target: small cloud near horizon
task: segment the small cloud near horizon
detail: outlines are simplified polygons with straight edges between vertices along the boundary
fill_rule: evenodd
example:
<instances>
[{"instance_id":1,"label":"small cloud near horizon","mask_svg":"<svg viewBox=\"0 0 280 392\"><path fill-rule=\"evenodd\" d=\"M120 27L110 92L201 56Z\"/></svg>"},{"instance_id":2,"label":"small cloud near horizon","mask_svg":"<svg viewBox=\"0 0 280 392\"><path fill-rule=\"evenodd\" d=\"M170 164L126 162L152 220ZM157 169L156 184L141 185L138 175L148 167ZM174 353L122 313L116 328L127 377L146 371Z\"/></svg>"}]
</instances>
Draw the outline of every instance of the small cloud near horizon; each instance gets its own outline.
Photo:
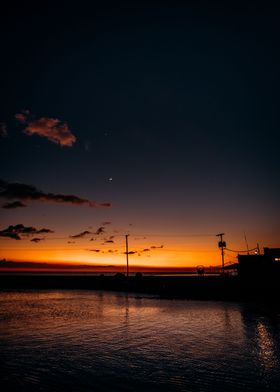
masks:
<instances>
[{"instance_id":1,"label":"small cloud near horizon","mask_svg":"<svg viewBox=\"0 0 280 392\"><path fill-rule=\"evenodd\" d=\"M32 239L29 241L36 243L40 242L41 241L46 239L42 238L40 238L36 237Z\"/></svg>"},{"instance_id":2,"label":"small cloud near horizon","mask_svg":"<svg viewBox=\"0 0 280 392\"><path fill-rule=\"evenodd\" d=\"M37 230L37 233L42 234L54 233L54 231L51 231L53 230L42 228L44 229Z\"/></svg>"},{"instance_id":3,"label":"small cloud near horizon","mask_svg":"<svg viewBox=\"0 0 280 392\"><path fill-rule=\"evenodd\" d=\"M88 235L91 234L92 234L92 233L86 230L87 231L84 231L75 235L72 235L68 237L70 238L83 238Z\"/></svg>"},{"instance_id":4,"label":"small cloud near horizon","mask_svg":"<svg viewBox=\"0 0 280 392\"><path fill-rule=\"evenodd\" d=\"M97 235L103 234L105 232L105 228L102 226L98 228L94 234Z\"/></svg>"},{"instance_id":5,"label":"small cloud near horizon","mask_svg":"<svg viewBox=\"0 0 280 392\"><path fill-rule=\"evenodd\" d=\"M19 224L15 225L11 225L6 228L7 229L1 230L0 231L0 237L5 237L10 238L16 240L22 240L22 236L32 236L36 234L45 234L54 233L54 231L49 229L44 228L40 229L39 230L34 227L30 226L29 227L25 226L22 224Z\"/></svg>"}]
</instances>

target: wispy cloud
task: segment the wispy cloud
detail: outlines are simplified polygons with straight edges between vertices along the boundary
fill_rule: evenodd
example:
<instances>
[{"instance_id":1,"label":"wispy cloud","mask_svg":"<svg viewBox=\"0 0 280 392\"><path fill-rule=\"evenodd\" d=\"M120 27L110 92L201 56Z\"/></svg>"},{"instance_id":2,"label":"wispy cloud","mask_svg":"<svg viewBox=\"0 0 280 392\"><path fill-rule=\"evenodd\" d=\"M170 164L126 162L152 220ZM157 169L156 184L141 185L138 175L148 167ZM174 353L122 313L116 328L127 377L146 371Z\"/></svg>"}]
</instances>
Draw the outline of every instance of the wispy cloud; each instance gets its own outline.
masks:
<instances>
[{"instance_id":1,"label":"wispy cloud","mask_svg":"<svg viewBox=\"0 0 280 392\"><path fill-rule=\"evenodd\" d=\"M5 138L9 135L8 134L6 124L2 123L0 123L0 137Z\"/></svg>"},{"instance_id":2,"label":"wispy cloud","mask_svg":"<svg viewBox=\"0 0 280 392\"><path fill-rule=\"evenodd\" d=\"M45 228L39 229L39 230L34 227L30 226L25 226L22 224L18 224L16 225L11 225L6 228L7 229L1 230L0 231L0 237L6 237L17 240L21 240L23 235L24 236L32 236L38 234L44 234L53 233L54 231Z\"/></svg>"},{"instance_id":3,"label":"wispy cloud","mask_svg":"<svg viewBox=\"0 0 280 392\"><path fill-rule=\"evenodd\" d=\"M69 237L74 239L75 238L82 238L90 234L92 234L92 233L86 230L87 231L84 231L75 235L69 236Z\"/></svg>"},{"instance_id":4,"label":"wispy cloud","mask_svg":"<svg viewBox=\"0 0 280 392\"><path fill-rule=\"evenodd\" d=\"M119 252L118 250L108 249L110 250L93 249L85 249L85 251L93 252L97 253L108 254L120 253Z\"/></svg>"},{"instance_id":5,"label":"wispy cloud","mask_svg":"<svg viewBox=\"0 0 280 392\"><path fill-rule=\"evenodd\" d=\"M17 113L16 115L15 113L15 118L18 122L23 123L23 124L27 122L27 114L25 113Z\"/></svg>"},{"instance_id":6,"label":"wispy cloud","mask_svg":"<svg viewBox=\"0 0 280 392\"><path fill-rule=\"evenodd\" d=\"M32 239L29 241L36 243L40 242L40 241L44 240L44 238L40 238L36 237Z\"/></svg>"},{"instance_id":7,"label":"wispy cloud","mask_svg":"<svg viewBox=\"0 0 280 392\"><path fill-rule=\"evenodd\" d=\"M0 237L5 237L10 238L16 240L21 240L21 238L17 233L7 230L4 230L0 231Z\"/></svg>"},{"instance_id":8,"label":"wispy cloud","mask_svg":"<svg viewBox=\"0 0 280 392\"><path fill-rule=\"evenodd\" d=\"M26 201L37 201L45 203L71 204L78 206L86 206L94 208L103 207L111 207L111 203L98 203L92 200L81 198L77 196L73 195L48 193L42 191L38 189L34 186L20 183L10 183L6 181L0 179L0 198L11 199L18 199Z\"/></svg>"},{"instance_id":9,"label":"wispy cloud","mask_svg":"<svg viewBox=\"0 0 280 392\"><path fill-rule=\"evenodd\" d=\"M44 234L53 233L55 232L49 229L43 228L44 229L37 230L37 234Z\"/></svg>"},{"instance_id":10,"label":"wispy cloud","mask_svg":"<svg viewBox=\"0 0 280 392\"><path fill-rule=\"evenodd\" d=\"M13 209L17 208L26 207L26 205L20 201L13 201L15 202L6 203L2 205L2 208L7 209Z\"/></svg>"},{"instance_id":11,"label":"wispy cloud","mask_svg":"<svg viewBox=\"0 0 280 392\"><path fill-rule=\"evenodd\" d=\"M36 135L47 138L50 141L61 146L66 147L71 147L76 141L76 137L71 131L67 123L63 122L57 118L47 117L43 117L36 119L30 119L28 111L21 113L17 113L15 116L16 120L22 124L25 124L24 133L29 136Z\"/></svg>"},{"instance_id":12,"label":"wispy cloud","mask_svg":"<svg viewBox=\"0 0 280 392\"><path fill-rule=\"evenodd\" d=\"M103 234L105 232L105 228L103 227L99 227L94 234L97 235Z\"/></svg>"}]
</instances>

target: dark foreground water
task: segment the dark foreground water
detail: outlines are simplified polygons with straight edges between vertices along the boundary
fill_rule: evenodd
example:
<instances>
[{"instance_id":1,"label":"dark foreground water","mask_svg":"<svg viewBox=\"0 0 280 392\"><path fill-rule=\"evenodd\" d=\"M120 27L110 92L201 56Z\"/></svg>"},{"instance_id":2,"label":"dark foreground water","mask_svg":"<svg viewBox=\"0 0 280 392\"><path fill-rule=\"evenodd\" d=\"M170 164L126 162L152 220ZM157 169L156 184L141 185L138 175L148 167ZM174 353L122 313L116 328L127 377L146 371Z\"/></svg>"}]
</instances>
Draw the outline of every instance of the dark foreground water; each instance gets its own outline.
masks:
<instances>
[{"instance_id":1,"label":"dark foreground water","mask_svg":"<svg viewBox=\"0 0 280 392\"><path fill-rule=\"evenodd\" d=\"M251 305L219 302L208 302L172 300L161 300L154 298L138 298L133 295L83 291L0 292L0 370L2 390L9 391L185 391L280 391L280 327L277 313L263 312Z\"/></svg>"}]
</instances>

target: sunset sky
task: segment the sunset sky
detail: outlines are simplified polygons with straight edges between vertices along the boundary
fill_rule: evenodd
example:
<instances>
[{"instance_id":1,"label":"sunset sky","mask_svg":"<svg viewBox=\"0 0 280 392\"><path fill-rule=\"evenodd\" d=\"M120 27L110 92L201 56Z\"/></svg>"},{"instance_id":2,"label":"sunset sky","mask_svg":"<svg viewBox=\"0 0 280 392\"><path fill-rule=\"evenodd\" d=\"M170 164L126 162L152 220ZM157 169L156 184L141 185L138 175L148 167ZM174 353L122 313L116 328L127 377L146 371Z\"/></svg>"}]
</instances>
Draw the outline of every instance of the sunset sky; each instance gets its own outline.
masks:
<instances>
[{"instance_id":1,"label":"sunset sky","mask_svg":"<svg viewBox=\"0 0 280 392\"><path fill-rule=\"evenodd\" d=\"M176 1L102 1L99 6L81 2L32 2L10 2L1 10L1 29L0 182L0 259L23 261L65 262L106 266L125 265L125 234L129 234L130 263L143 269L151 267L182 267L220 264L220 256L216 234L224 232L228 247L234 250L246 250L245 231L249 247L261 246L280 247L279 114L279 12L274 7L224 2L211 4L201 1L180 2ZM226 252L226 261L236 262L236 252Z\"/></svg>"}]
</instances>

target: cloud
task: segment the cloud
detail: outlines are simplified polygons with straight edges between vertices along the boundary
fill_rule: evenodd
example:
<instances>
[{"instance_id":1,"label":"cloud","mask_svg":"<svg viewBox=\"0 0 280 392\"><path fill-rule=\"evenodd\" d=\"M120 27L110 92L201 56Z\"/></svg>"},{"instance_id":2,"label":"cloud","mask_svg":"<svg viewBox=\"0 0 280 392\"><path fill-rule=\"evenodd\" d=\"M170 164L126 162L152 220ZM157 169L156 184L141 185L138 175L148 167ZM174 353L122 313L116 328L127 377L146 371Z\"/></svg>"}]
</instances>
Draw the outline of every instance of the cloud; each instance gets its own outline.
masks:
<instances>
[{"instance_id":1,"label":"cloud","mask_svg":"<svg viewBox=\"0 0 280 392\"><path fill-rule=\"evenodd\" d=\"M15 113L15 118L18 122L23 123L23 124L27 122L27 114L23 113L17 113L16 115Z\"/></svg>"},{"instance_id":2,"label":"cloud","mask_svg":"<svg viewBox=\"0 0 280 392\"><path fill-rule=\"evenodd\" d=\"M89 234L93 234L92 233L88 231L84 231L75 235L69 236L71 238L82 238Z\"/></svg>"},{"instance_id":3,"label":"cloud","mask_svg":"<svg viewBox=\"0 0 280 392\"><path fill-rule=\"evenodd\" d=\"M5 138L8 136L7 128L5 124L4 123L0 123L0 137Z\"/></svg>"},{"instance_id":4,"label":"cloud","mask_svg":"<svg viewBox=\"0 0 280 392\"><path fill-rule=\"evenodd\" d=\"M13 199L17 199L29 201L37 201L45 203L70 204L78 206L82 206L82 205L94 208L103 207L111 207L111 203L102 203L100 204L96 202L91 200L78 197L79 196L60 194L48 193L38 190L35 186L19 183L10 183L6 181L0 179L0 198Z\"/></svg>"},{"instance_id":5,"label":"cloud","mask_svg":"<svg viewBox=\"0 0 280 392\"><path fill-rule=\"evenodd\" d=\"M151 250L148 248L146 248L141 251L142 252L149 252Z\"/></svg>"},{"instance_id":6,"label":"cloud","mask_svg":"<svg viewBox=\"0 0 280 392\"><path fill-rule=\"evenodd\" d=\"M97 235L103 234L105 231L104 227L99 227L94 234Z\"/></svg>"},{"instance_id":7,"label":"cloud","mask_svg":"<svg viewBox=\"0 0 280 392\"><path fill-rule=\"evenodd\" d=\"M50 141L61 146L66 147L71 147L76 141L76 137L69 128L68 124L63 122L56 118L46 117L42 117L31 121L28 117L28 113L17 113L15 116L16 120L23 124L26 124L24 131L25 134L29 136L36 135L47 138Z\"/></svg>"},{"instance_id":8,"label":"cloud","mask_svg":"<svg viewBox=\"0 0 280 392\"><path fill-rule=\"evenodd\" d=\"M74 241L67 241L68 244L74 244L76 242Z\"/></svg>"},{"instance_id":9,"label":"cloud","mask_svg":"<svg viewBox=\"0 0 280 392\"><path fill-rule=\"evenodd\" d=\"M113 222L107 221L106 221L102 223L102 226L109 225Z\"/></svg>"},{"instance_id":10,"label":"cloud","mask_svg":"<svg viewBox=\"0 0 280 392\"><path fill-rule=\"evenodd\" d=\"M13 201L15 202L6 203L2 205L2 208L7 209L13 209L22 207L26 207L26 205L20 201Z\"/></svg>"},{"instance_id":11,"label":"cloud","mask_svg":"<svg viewBox=\"0 0 280 392\"><path fill-rule=\"evenodd\" d=\"M18 224L14 226L12 225L9 226L5 229L0 231L0 237L6 237L17 240L21 240L23 235L24 236L32 236L36 234L42 234L53 233L53 231L49 229L45 229L45 228L38 230L34 227L30 226L31 227L27 227L22 224Z\"/></svg>"},{"instance_id":12,"label":"cloud","mask_svg":"<svg viewBox=\"0 0 280 392\"><path fill-rule=\"evenodd\" d=\"M103 242L107 243L114 243L114 241L112 240L107 240Z\"/></svg>"},{"instance_id":13,"label":"cloud","mask_svg":"<svg viewBox=\"0 0 280 392\"><path fill-rule=\"evenodd\" d=\"M37 231L38 234L44 234L53 233L55 232L49 229L44 228Z\"/></svg>"},{"instance_id":14,"label":"cloud","mask_svg":"<svg viewBox=\"0 0 280 392\"><path fill-rule=\"evenodd\" d=\"M44 240L44 238L40 238L36 237L32 239L29 241L37 243L43 240Z\"/></svg>"},{"instance_id":15,"label":"cloud","mask_svg":"<svg viewBox=\"0 0 280 392\"><path fill-rule=\"evenodd\" d=\"M2 230L4 231L0 231L0 237L5 237L17 240L21 240L21 237L16 233L10 232L6 230Z\"/></svg>"},{"instance_id":16,"label":"cloud","mask_svg":"<svg viewBox=\"0 0 280 392\"><path fill-rule=\"evenodd\" d=\"M85 249L85 251L94 252L96 253L109 254L119 253L118 250L108 249L110 250L103 250L94 248L92 249Z\"/></svg>"},{"instance_id":17,"label":"cloud","mask_svg":"<svg viewBox=\"0 0 280 392\"><path fill-rule=\"evenodd\" d=\"M161 249L165 246L163 245L159 246L152 246L149 248L154 249Z\"/></svg>"}]
</instances>

